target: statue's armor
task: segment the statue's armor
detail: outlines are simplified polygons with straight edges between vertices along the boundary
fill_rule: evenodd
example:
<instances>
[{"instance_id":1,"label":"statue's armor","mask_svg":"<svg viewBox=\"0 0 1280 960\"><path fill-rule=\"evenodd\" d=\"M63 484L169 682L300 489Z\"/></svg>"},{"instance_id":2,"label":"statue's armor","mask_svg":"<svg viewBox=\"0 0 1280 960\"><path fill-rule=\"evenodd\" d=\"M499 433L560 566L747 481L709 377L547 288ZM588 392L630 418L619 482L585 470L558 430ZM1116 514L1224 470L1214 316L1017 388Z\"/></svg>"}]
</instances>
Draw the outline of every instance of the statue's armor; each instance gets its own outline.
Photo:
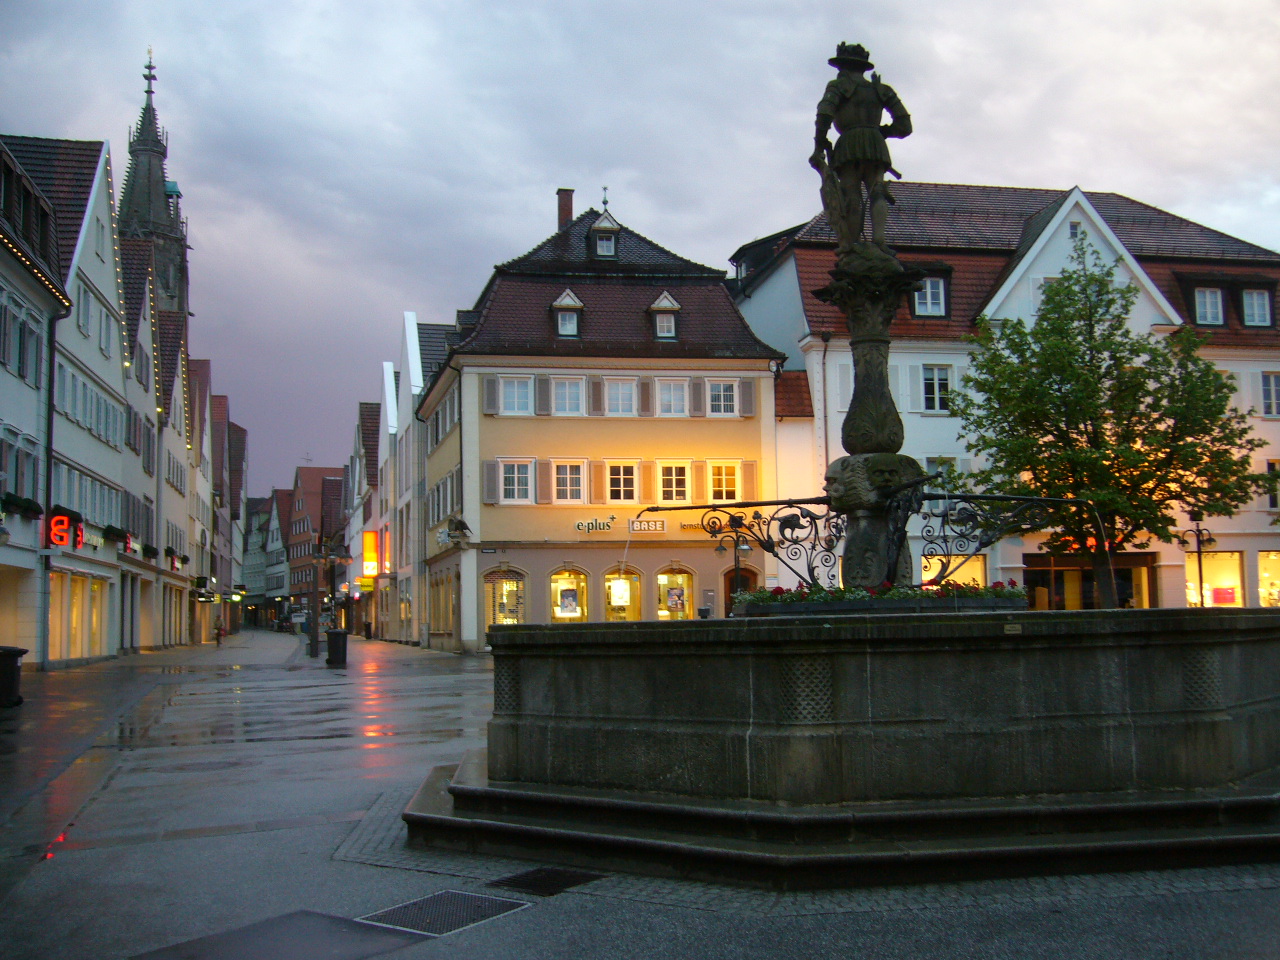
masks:
<instances>
[{"instance_id":1,"label":"statue's armor","mask_svg":"<svg viewBox=\"0 0 1280 960\"><path fill-rule=\"evenodd\" d=\"M838 169L852 163L870 162L891 166L891 160L885 137L907 137L911 132L911 119L894 91L888 85L843 70L840 75L829 83L817 109L818 116L829 118L840 135L832 151L831 164ZM882 128L880 122L884 111L890 114L893 123Z\"/></svg>"}]
</instances>

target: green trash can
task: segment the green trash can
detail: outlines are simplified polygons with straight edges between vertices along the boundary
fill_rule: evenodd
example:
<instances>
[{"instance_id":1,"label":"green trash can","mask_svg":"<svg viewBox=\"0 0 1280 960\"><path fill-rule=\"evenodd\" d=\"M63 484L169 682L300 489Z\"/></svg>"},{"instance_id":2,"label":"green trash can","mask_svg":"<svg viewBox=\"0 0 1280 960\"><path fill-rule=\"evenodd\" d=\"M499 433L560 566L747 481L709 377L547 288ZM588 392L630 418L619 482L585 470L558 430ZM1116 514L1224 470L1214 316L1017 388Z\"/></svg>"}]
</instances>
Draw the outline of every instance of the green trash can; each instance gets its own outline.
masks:
<instances>
[{"instance_id":1,"label":"green trash can","mask_svg":"<svg viewBox=\"0 0 1280 960\"><path fill-rule=\"evenodd\" d=\"M14 707L24 702L20 694L20 663L21 657L29 652L27 649L8 646L0 646L0 708Z\"/></svg>"},{"instance_id":2,"label":"green trash can","mask_svg":"<svg viewBox=\"0 0 1280 960\"><path fill-rule=\"evenodd\" d=\"M347 661L347 643L348 635L345 630L330 630L326 632L328 653L325 661L327 666L345 666Z\"/></svg>"}]
</instances>

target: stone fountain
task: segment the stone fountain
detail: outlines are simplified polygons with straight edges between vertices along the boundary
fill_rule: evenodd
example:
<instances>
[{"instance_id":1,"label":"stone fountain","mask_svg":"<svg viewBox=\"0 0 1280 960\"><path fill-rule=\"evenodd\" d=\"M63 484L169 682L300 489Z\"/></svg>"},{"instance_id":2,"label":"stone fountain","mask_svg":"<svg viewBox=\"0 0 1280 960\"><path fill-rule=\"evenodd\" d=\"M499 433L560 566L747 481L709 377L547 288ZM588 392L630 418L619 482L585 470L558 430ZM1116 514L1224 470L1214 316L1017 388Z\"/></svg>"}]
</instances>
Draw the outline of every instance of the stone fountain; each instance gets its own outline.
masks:
<instances>
[{"instance_id":1,"label":"stone fountain","mask_svg":"<svg viewBox=\"0 0 1280 960\"><path fill-rule=\"evenodd\" d=\"M501 626L491 629L495 701L486 750L432 772L404 812L411 843L612 870L619 869L787 889L1004 874L1247 860L1280 854L1280 610L1168 610L810 614L796 617L687 622ZM817 293L848 317L856 386L841 438L847 454L827 468L828 502L845 520L844 585L910 582L912 566L896 510L917 505L924 471L901 451L904 431L887 383L889 328L899 304L919 280L884 244L892 165L884 139L909 135L912 123L896 94L873 73L866 49L841 43L831 63L840 70L818 105L813 165L822 176L822 201L840 242L830 284Z\"/></svg>"}]
</instances>

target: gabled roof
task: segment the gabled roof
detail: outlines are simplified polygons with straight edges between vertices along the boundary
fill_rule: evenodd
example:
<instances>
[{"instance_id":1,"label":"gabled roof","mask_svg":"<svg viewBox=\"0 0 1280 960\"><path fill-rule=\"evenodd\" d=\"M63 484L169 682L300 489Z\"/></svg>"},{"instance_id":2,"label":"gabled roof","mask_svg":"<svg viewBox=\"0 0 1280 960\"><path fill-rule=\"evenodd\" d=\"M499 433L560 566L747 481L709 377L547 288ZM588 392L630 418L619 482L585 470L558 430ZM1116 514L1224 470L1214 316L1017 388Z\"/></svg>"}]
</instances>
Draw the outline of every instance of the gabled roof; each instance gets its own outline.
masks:
<instances>
[{"instance_id":1,"label":"gabled roof","mask_svg":"<svg viewBox=\"0 0 1280 960\"><path fill-rule=\"evenodd\" d=\"M86 141L4 135L0 138L53 206L56 212L61 279L65 283L69 278L75 251L81 233L101 158L106 147L104 141Z\"/></svg>"},{"instance_id":2,"label":"gabled roof","mask_svg":"<svg viewBox=\"0 0 1280 960\"><path fill-rule=\"evenodd\" d=\"M378 459L381 417L381 404L377 402L360 402L359 407L359 427L362 447L365 455L366 483L370 489L376 489L378 485L378 473L379 463Z\"/></svg>"},{"instance_id":3,"label":"gabled roof","mask_svg":"<svg viewBox=\"0 0 1280 960\"><path fill-rule=\"evenodd\" d=\"M565 279L499 275L491 282L476 331L456 349L462 354L539 355L594 357L605 356L630 356L650 358L774 358L782 356L754 336L718 278L689 278L683 283L669 277L665 286L603 278L578 277L571 288L583 304L576 338L557 337L552 324L551 305L565 289ZM650 307L665 288L681 303L676 339L656 339Z\"/></svg>"},{"instance_id":4,"label":"gabled roof","mask_svg":"<svg viewBox=\"0 0 1280 960\"><path fill-rule=\"evenodd\" d=\"M205 402L210 400L211 384L211 361L207 359L194 359L188 358L187 365L188 370L190 407L187 412L189 428L191 432L189 438L198 461L204 446L206 407L208 407L212 417L212 404ZM220 490L220 473L218 469L220 452L216 437L210 432L210 447L213 471L211 479L215 490Z\"/></svg>"},{"instance_id":5,"label":"gabled roof","mask_svg":"<svg viewBox=\"0 0 1280 960\"><path fill-rule=\"evenodd\" d=\"M724 272L692 261L677 255L624 226L619 226L614 257L594 258L588 239L590 229L602 215L598 210L589 209L576 218L563 230L553 234L526 254L494 267L497 275L516 274L526 276L629 276L723 278Z\"/></svg>"},{"instance_id":6,"label":"gabled roof","mask_svg":"<svg viewBox=\"0 0 1280 960\"><path fill-rule=\"evenodd\" d=\"M0 162L6 181L13 180L9 187L15 194L12 200L25 196L25 202L6 202L0 210L0 244L16 257L23 269L50 292L65 307L72 305L63 288L63 273L60 263L57 211L38 185L0 139Z\"/></svg>"},{"instance_id":7,"label":"gabled roof","mask_svg":"<svg viewBox=\"0 0 1280 960\"><path fill-rule=\"evenodd\" d=\"M227 425L228 469L228 478L230 489L231 520L239 519L241 493L243 488L247 451L247 431L238 424L229 421Z\"/></svg>"},{"instance_id":8,"label":"gabled roof","mask_svg":"<svg viewBox=\"0 0 1280 960\"><path fill-rule=\"evenodd\" d=\"M162 385L163 409L167 418L172 408L172 391L183 361L184 346L187 333L187 318L184 313L168 311L157 311L156 322L159 342L156 346L159 356Z\"/></svg>"},{"instance_id":9,"label":"gabled roof","mask_svg":"<svg viewBox=\"0 0 1280 960\"><path fill-rule=\"evenodd\" d=\"M434 372L446 361L450 348L458 342L458 334L455 325L425 323L419 322L417 326L419 352L424 382L429 382Z\"/></svg>"},{"instance_id":10,"label":"gabled roof","mask_svg":"<svg viewBox=\"0 0 1280 960\"><path fill-rule=\"evenodd\" d=\"M272 498L283 538L287 541L291 520L293 491L289 489L274 488L272 492Z\"/></svg>"},{"instance_id":11,"label":"gabled roof","mask_svg":"<svg viewBox=\"0 0 1280 960\"><path fill-rule=\"evenodd\" d=\"M131 356L137 341L139 324L148 293L148 282L153 266L153 246L149 241L134 239L121 239L120 244L126 331Z\"/></svg>"},{"instance_id":12,"label":"gabled roof","mask_svg":"<svg viewBox=\"0 0 1280 960\"><path fill-rule=\"evenodd\" d=\"M1066 190L903 182L890 185L896 201L890 211L886 233L889 246L1015 251L1035 232L1035 222L1046 222L1071 192ZM1280 263L1280 254L1116 193L1084 193L1132 255L1142 257L1249 259ZM823 213L817 215L796 236L796 244L835 245L836 239Z\"/></svg>"}]
</instances>

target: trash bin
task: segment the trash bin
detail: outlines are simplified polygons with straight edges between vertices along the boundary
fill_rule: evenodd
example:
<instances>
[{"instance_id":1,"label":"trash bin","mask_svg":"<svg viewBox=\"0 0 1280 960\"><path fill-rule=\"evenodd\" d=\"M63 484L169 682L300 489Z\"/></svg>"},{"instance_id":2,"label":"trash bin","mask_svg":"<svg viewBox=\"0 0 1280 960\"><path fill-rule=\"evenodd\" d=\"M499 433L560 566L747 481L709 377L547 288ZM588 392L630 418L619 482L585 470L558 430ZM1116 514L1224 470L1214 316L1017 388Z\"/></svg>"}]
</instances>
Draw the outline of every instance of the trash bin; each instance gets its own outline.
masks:
<instances>
[{"instance_id":1,"label":"trash bin","mask_svg":"<svg viewBox=\"0 0 1280 960\"><path fill-rule=\"evenodd\" d=\"M319 655L319 645L320 641L318 636L313 635L308 637L307 643L308 645L308 656L312 658L317 658Z\"/></svg>"},{"instance_id":2,"label":"trash bin","mask_svg":"<svg viewBox=\"0 0 1280 960\"><path fill-rule=\"evenodd\" d=\"M343 630L330 630L326 632L328 653L325 663L329 666L345 666L347 659L347 645L348 633Z\"/></svg>"},{"instance_id":3,"label":"trash bin","mask_svg":"<svg viewBox=\"0 0 1280 960\"><path fill-rule=\"evenodd\" d=\"M20 658L29 652L27 649L8 646L0 646L0 708L14 707L22 703L23 699L20 694Z\"/></svg>"},{"instance_id":4,"label":"trash bin","mask_svg":"<svg viewBox=\"0 0 1280 960\"><path fill-rule=\"evenodd\" d=\"M373 626L371 621L364 621L364 635L366 640L372 640L372 628Z\"/></svg>"}]
</instances>

